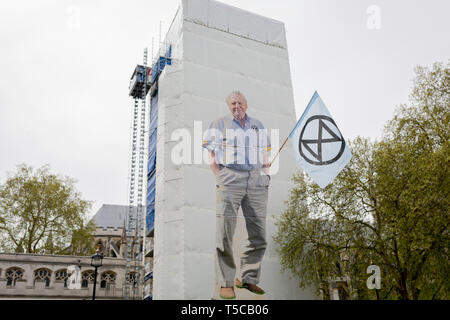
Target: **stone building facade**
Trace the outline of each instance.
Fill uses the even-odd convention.
[[[12,253],[0,253],[0,299],[92,299],[94,279],[94,269],[91,265],[91,257],[77,256],[51,255]],[[125,259],[107,257],[103,259],[103,265],[98,268],[96,291],[96,299],[122,299],[123,294],[122,289],[125,279]],[[66,284],[67,276],[67,267],[71,265],[81,265],[82,282],[81,289],[68,289]]]
[[[0,253],[0,299],[92,299],[94,279],[94,269],[91,265],[91,256],[50,255],[44,254],[10,253]],[[103,205],[95,215],[94,220],[97,226],[94,236],[95,245],[104,256],[102,266],[98,268],[96,291],[96,299],[122,299],[125,280],[126,252],[126,238],[125,227],[128,216],[128,206],[112,205]],[[67,277],[67,268],[71,265],[81,266],[82,282],[81,289],[68,289],[66,283]],[[131,272],[129,281],[134,286],[136,276],[135,272]],[[142,299],[143,289],[140,285],[138,289],[139,295],[138,299]],[[151,265],[145,266],[146,274],[152,270]],[[147,297],[151,292],[151,288],[147,288]]]

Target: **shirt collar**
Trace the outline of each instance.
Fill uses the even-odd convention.
[[[245,122],[244,129],[250,121],[250,117],[246,114],[245,115]],[[231,117],[233,121],[234,121],[242,128],[240,123],[232,114],[228,115]]]

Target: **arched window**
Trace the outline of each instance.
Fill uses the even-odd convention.
[[[34,271],[34,283],[35,285],[36,281],[44,281],[45,283],[45,287],[49,287],[50,283],[50,279],[52,271],[48,269],[44,268],[41,268]]]
[[[25,271],[17,267],[12,267],[8,269],[7,269],[5,273],[5,276],[7,280],[7,286],[15,286],[17,280],[22,279]]]
[[[67,287],[67,282],[68,276],[67,269],[60,269],[55,272],[55,280],[58,281],[63,281],[64,283],[64,287]]]
[[[135,272],[130,272],[129,276],[128,278],[127,276],[128,280],[132,286],[133,287],[135,287],[137,284],[137,273]]]
[[[100,287],[103,288],[109,289],[111,286],[115,284],[116,277],[116,273],[115,273],[112,271],[106,271],[101,274],[101,280]]]
[[[81,287],[83,288],[87,288],[89,284],[94,282],[94,271],[92,270],[87,270],[82,273],[82,282]]]

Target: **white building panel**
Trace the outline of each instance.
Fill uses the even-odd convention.
[[[280,22],[211,0],[182,0],[182,4],[167,34],[165,42],[172,45],[172,54],[176,61],[170,66],[166,66],[159,79],[158,132],[156,168],[157,172],[155,218],[154,280],[153,299],[210,299],[218,291],[215,283],[216,181],[207,163],[198,161],[205,151],[201,146],[202,137],[195,130],[200,122],[201,132],[205,131],[212,121],[230,113],[224,100],[231,91],[240,90],[248,99],[248,115],[258,118],[268,130],[278,130],[277,140],[272,140],[272,158],[295,124],[296,119],[284,25]],[[282,273],[273,237],[276,231],[275,219],[284,211],[289,192],[293,185],[291,179],[297,169],[291,145],[287,144],[274,165],[269,193],[266,237],[268,245],[263,262],[260,286],[266,290],[268,299],[310,299],[315,298],[311,290],[302,290],[288,272]],[[243,216],[238,222],[234,243],[236,264],[239,265],[238,251],[247,238]],[[174,163],[174,155],[187,160],[181,163]],[[182,145],[190,146],[190,150],[180,152]],[[180,138],[180,131],[185,133],[185,139]]]

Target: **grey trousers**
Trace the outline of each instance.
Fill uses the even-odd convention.
[[[236,267],[232,250],[233,246],[232,242],[237,220],[238,209],[242,207],[243,214],[248,235],[248,241],[241,254],[240,264],[241,278],[244,283],[257,284],[259,281],[261,269],[261,262],[265,252],[267,244],[265,237],[267,202],[270,177],[261,170],[247,171],[243,171],[222,167],[218,175],[216,189],[217,203],[216,212],[216,253],[219,281],[220,287],[230,287],[234,286],[234,280],[236,271]]]

